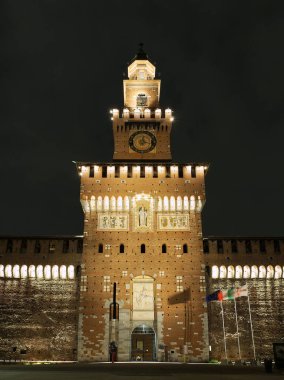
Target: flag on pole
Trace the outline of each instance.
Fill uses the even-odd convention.
[[[230,288],[226,290],[222,290],[223,296],[223,300],[231,300],[235,298],[235,288],[231,287],[233,288]]]
[[[247,297],[248,295],[248,290],[247,285],[245,285],[241,287],[235,289],[235,293],[234,297],[236,298],[244,296]]]
[[[207,302],[214,301],[222,301],[223,299],[223,294],[221,290],[218,290],[206,296],[206,300]]]

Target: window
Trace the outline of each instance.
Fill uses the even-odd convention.
[[[27,241],[26,239],[22,239],[20,249],[20,253],[26,253],[27,249]]]
[[[252,249],[251,242],[250,240],[246,240],[245,243],[245,247],[246,253],[252,253]]]
[[[110,276],[103,276],[103,291],[106,292],[110,292]]]
[[[36,240],[35,243],[34,249],[34,253],[40,253],[41,249],[41,245],[39,240]]]
[[[231,239],[231,247],[232,253],[237,253],[238,251],[237,242],[234,238],[232,241]]]
[[[140,171],[140,178],[145,178],[145,166],[141,166]]]
[[[98,247],[98,253],[103,253],[103,245],[101,242]]]
[[[204,253],[209,253],[209,244],[208,239],[204,239],[203,242],[203,249]]]
[[[219,253],[223,253],[224,252],[223,247],[223,241],[221,240],[217,240],[217,252]]]
[[[167,248],[166,244],[163,244],[162,247],[162,253],[167,253]]]
[[[94,166],[90,166],[89,177],[93,178],[94,176]]]
[[[144,94],[138,94],[137,99],[137,106],[143,106],[141,107],[147,106],[147,96]],[[144,80],[144,77],[143,78]]]
[[[196,167],[195,166],[191,166],[191,176],[192,178],[196,178]]]
[[[81,239],[77,241],[77,253],[82,253],[83,251],[83,239]]]
[[[55,250],[55,243],[51,242],[49,244],[49,253],[53,253]]]
[[[179,178],[183,178],[183,166],[179,165],[178,168],[178,176]]]
[[[177,292],[182,292],[183,290],[183,284],[182,286],[183,277],[181,276],[176,276],[176,281],[177,289],[176,287]]]
[[[69,240],[65,239],[67,240],[63,240],[63,253],[68,253],[69,251]]]
[[[6,253],[12,253],[13,249],[13,241],[12,239],[8,239],[7,242],[6,249]]]
[[[145,244],[141,244],[141,253],[146,253],[146,248]]]
[[[124,244],[120,244],[119,253],[124,253]]]
[[[183,253],[188,253],[188,245],[187,244],[183,244]]]
[[[102,178],[107,178],[107,167],[108,166],[104,165],[102,167]]]
[[[263,253],[267,252],[266,251],[266,247],[265,242],[264,240],[260,240],[259,243],[260,252]]]
[[[279,240],[275,240],[273,241],[274,243],[274,252],[276,253],[280,253],[280,244]]]

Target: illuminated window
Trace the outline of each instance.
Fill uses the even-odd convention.
[[[266,278],[266,270],[265,265],[264,267],[263,265],[259,267],[259,278]]]
[[[44,268],[44,278],[47,280],[51,279],[51,267],[50,265],[46,265]]]
[[[218,266],[214,265],[213,267],[212,265],[212,278],[215,279],[219,278],[219,270]]]
[[[62,279],[66,279],[67,277],[67,272],[66,267],[65,265],[61,265],[60,268],[60,278]]]
[[[96,205],[95,196],[91,196],[90,207],[91,205],[91,210],[93,210],[94,212]]]
[[[42,279],[43,277],[43,267],[42,265],[38,265],[36,269],[36,276],[38,279]]]
[[[127,210],[125,211],[129,210],[129,198],[130,197],[126,196],[124,198],[124,210]]]
[[[266,277],[270,279],[274,277],[274,269],[272,265],[269,265],[267,268],[267,272]]]
[[[282,270],[281,266],[277,265],[276,264],[274,274],[274,278],[277,279],[281,278],[282,274]]]
[[[35,278],[36,276],[35,270],[35,266],[34,265],[30,265],[28,270],[28,274],[30,278]]]
[[[220,266],[219,272],[219,276],[222,280],[223,279],[227,277],[227,269],[223,264],[222,266]]]
[[[19,265],[14,265],[13,268],[13,278],[20,278],[20,269]]]
[[[177,286],[176,288],[177,292],[182,292],[183,290],[183,284],[182,286],[183,277],[181,276],[176,276],[176,282]]]
[[[10,265],[6,265],[5,268],[5,277],[10,278],[12,278],[12,266]]]
[[[68,278],[70,279],[74,279],[75,276],[74,267],[73,265],[69,265],[67,270]]]
[[[49,253],[53,253],[55,250],[55,243],[51,241],[49,243]]]
[[[175,201],[175,197],[171,196],[170,199],[170,209],[171,211],[175,211],[176,207]]]
[[[109,209],[109,198],[110,197],[106,196],[104,198],[104,210],[108,211]]]
[[[237,265],[235,271],[235,276],[237,279],[241,279],[243,276],[243,271],[241,266],[239,265]]]
[[[192,194],[192,196],[190,196],[190,210],[195,210],[195,198]]]
[[[58,279],[59,277],[59,269],[58,265],[54,265],[53,267],[52,265],[52,279]]]
[[[160,197],[158,197],[158,206],[157,207],[158,211],[162,211],[162,198]]]
[[[120,211],[123,209],[123,204],[122,197],[120,196],[118,196],[117,201],[117,210]]]
[[[103,291],[108,292],[110,292],[110,276],[103,276]]]
[[[189,210],[189,204],[188,197],[186,196],[184,196],[183,207],[183,208],[185,211]]]
[[[258,267],[255,265],[254,264],[251,268],[251,278],[258,278]]]
[[[97,202],[97,210],[100,211],[102,210],[102,202],[103,204],[102,198],[103,197],[99,196]]]
[[[164,208],[163,206],[164,211],[168,211],[169,209],[169,201],[167,196],[164,196],[164,200],[163,204]]]
[[[227,278],[234,278],[235,274],[235,271],[234,266],[230,265],[227,270]]]
[[[180,196],[177,197],[177,202],[176,207],[177,211],[182,211],[182,197]]]
[[[247,279],[250,278],[251,273],[250,272],[250,267],[247,265],[245,265],[243,269],[243,278]]]
[[[1,264],[0,267],[0,277],[3,278],[4,276],[4,265]]]
[[[21,265],[21,269],[20,272],[21,278],[27,278],[28,276],[28,270],[27,265],[23,265],[22,267]]]

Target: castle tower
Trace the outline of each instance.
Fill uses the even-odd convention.
[[[171,109],[159,109],[160,80],[155,78],[155,68],[141,46],[138,53],[128,67],[128,79],[123,81],[124,101],[124,110],[112,109],[114,144],[113,163],[76,163],[81,177],[81,201],[85,216],[81,279],[78,349],[78,361],[104,361],[109,359],[109,346],[112,341],[118,346],[118,361],[139,360],[172,360],[207,361],[208,357],[207,311],[205,301],[205,269],[203,255],[201,220],[201,211],[205,201],[204,178],[207,168],[206,164],[190,163],[171,163],[170,136],[173,119]],[[116,283],[116,299],[113,301],[113,287]]]

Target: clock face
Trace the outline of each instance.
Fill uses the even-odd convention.
[[[157,143],[156,138],[151,132],[147,131],[137,131],[130,136],[129,141],[129,145],[131,149],[138,153],[147,153],[153,150]]]

